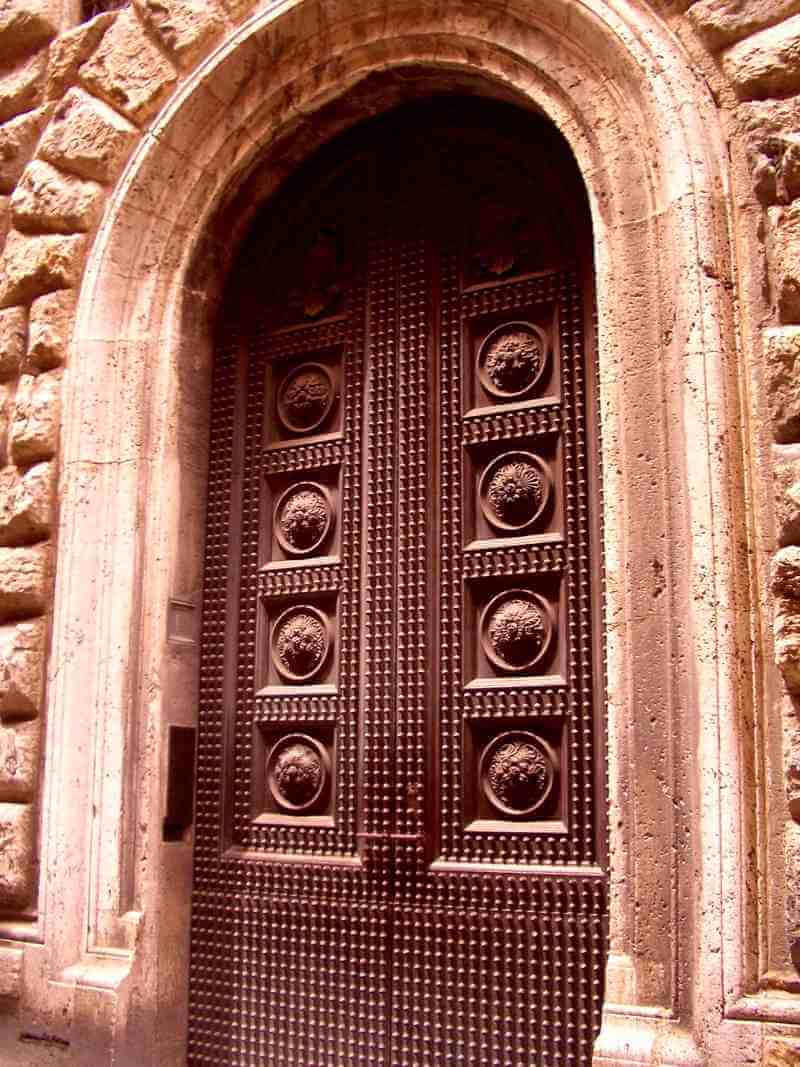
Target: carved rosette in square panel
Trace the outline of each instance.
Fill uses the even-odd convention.
[[[463,371],[465,414],[483,411],[503,411],[508,408],[533,408],[559,400],[561,376],[557,307],[555,301],[511,311],[500,310],[465,318],[463,325]]]
[[[283,472],[266,477],[264,520],[268,527],[264,541],[268,552],[267,563],[312,563],[315,559],[339,555],[340,545],[338,516],[340,489],[340,471],[336,468],[305,472]]]
[[[268,365],[265,385],[270,401],[266,406],[266,440],[272,444],[290,443],[339,432],[342,426],[341,393],[342,354],[340,345],[316,351],[304,351],[290,357],[279,355]]]
[[[269,610],[268,684],[300,687],[310,684],[320,684],[331,681],[335,673],[333,658],[335,634],[335,613],[330,600],[318,604],[305,601],[287,605],[273,605]]]
[[[254,822],[259,824],[332,826],[335,795],[334,727],[332,723],[294,723],[260,724],[257,739],[256,764],[254,776]]]

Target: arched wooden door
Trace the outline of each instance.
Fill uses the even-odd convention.
[[[191,1064],[292,1065],[475,1065],[588,1064],[600,1018],[606,905],[600,644],[596,418],[590,334],[590,231],[585,196],[564,143],[544,122],[498,105],[444,99],[400,110],[341,139],[278,196],[255,223],[233,279],[219,337],[214,386],[203,631],[189,1046]]]

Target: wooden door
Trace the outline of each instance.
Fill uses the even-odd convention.
[[[191,1064],[320,1065],[589,1064],[601,1008],[605,913],[602,693],[600,672],[597,442],[591,324],[590,234],[585,196],[563,142],[543,122],[497,105],[445,99],[400,110],[341,139],[275,198],[254,225],[233,278],[219,335],[213,397],[198,767],[189,1050]]]

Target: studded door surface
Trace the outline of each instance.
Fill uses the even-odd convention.
[[[589,1065],[601,1008],[605,913],[602,733],[597,624],[599,594],[595,413],[583,294],[589,274],[585,202],[565,150],[546,126],[473,105],[474,122],[465,123],[453,102],[400,112],[330,148],[256,220],[233,279],[216,358],[203,629],[189,1044],[189,1063],[259,1065]]]

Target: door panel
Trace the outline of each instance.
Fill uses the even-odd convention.
[[[215,374],[202,668],[189,1050],[191,1063],[376,1065],[589,1063],[602,1000],[605,906],[602,793],[601,690],[593,657],[598,611],[596,427],[583,295],[590,287],[588,211],[575,168],[553,130],[501,108],[453,101],[397,113],[339,141],[270,205],[241,253],[220,335]]]

